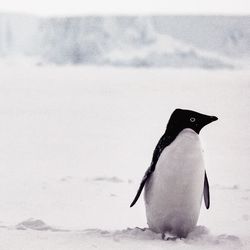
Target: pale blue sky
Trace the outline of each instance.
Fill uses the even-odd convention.
[[[44,15],[63,15],[94,14],[226,14],[224,15],[233,14],[250,14],[250,0],[121,0],[123,1],[115,0],[92,0],[88,1],[84,0],[38,0],[3,0],[0,4],[0,12],[6,12],[10,11],[15,12],[21,12]]]

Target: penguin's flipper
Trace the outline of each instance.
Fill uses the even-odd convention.
[[[130,206],[131,207],[136,203],[139,198],[144,186],[146,182],[149,178],[153,172],[151,169],[151,167],[149,167],[144,176],[141,182],[138,190],[135,197]]]
[[[133,201],[130,206],[131,207],[136,203],[143,189],[145,184],[150,177],[153,172],[154,172],[156,164],[159,158],[161,153],[164,149],[164,148],[170,144],[171,138],[172,137],[166,137],[164,134],[160,139],[154,151],[150,167],[147,170],[140,184],[139,188]]]
[[[204,188],[203,192],[205,205],[208,210],[210,206],[210,197],[209,188],[209,184],[206,172],[205,170],[204,186]]]

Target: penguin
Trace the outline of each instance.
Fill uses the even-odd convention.
[[[164,235],[168,233],[174,237],[185,238],[193,230],[197,223],[203,195],[204,201],[207,210],[210,206],[210,201],[209,184],[204,164],[203,155],[203,150],[200,143],[199,134],[202,128],[212,122],[219,119],[215,116],[210,116],[190,110],[180,109],[176,109],[171,115],[164,133],[155,148],[150,166],[145,173],[135,197],[130,206],[131,208],[136,203],[144,187],[144,197],[147,222],[149,229],[157,233]]]

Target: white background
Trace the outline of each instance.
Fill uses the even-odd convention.
[[[102,1],[98,0],[85,1],[79,0],[64,1],[58,0],[45,0],[41,1],[27,0],[10,0],[6,1],[1,1],[0,6],[0,11],[9,12],[9,11],[30,13],[42,15],[64,15],[95,14],[223,14],[227,15],[238,14],[250,14],[250,0],[218,0],[220,1],[212,0],[208,1],[192,0],[185,1],[181,0],[143,0],[138,1],[130,0],[123,1],[109,0]]]

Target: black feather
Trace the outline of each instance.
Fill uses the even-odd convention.
[[[205,170],[204,186],[204,188],[203,192],[205,205],[208,210],[210,206],[210,195],[209,188],[209,184],[206,172]]]
[[[141,182],[138,190],[135,197],[130,206],[131,207],[136,203],[143,189],[145,184],[148,180],[154,171],[158,160],[163,150],[175,139],[170,136],[167,136],[165,133],[160,139],[154,151],[152,159],[150,166],[145,173]]]

